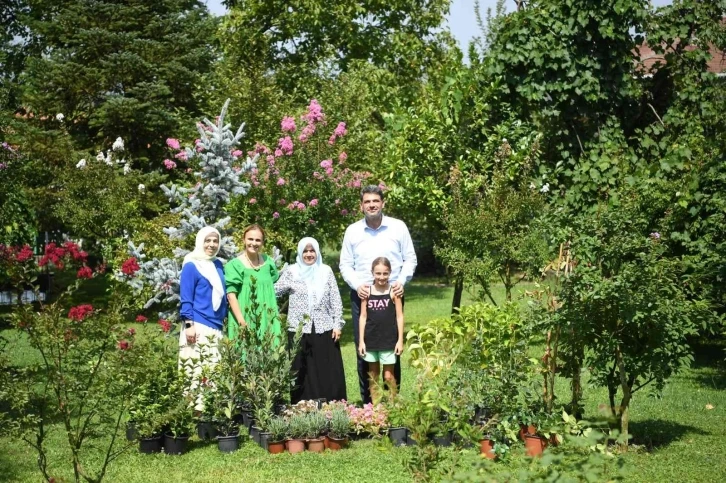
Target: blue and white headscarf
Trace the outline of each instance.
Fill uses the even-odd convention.
[[[219,245],[216,253],[211,256],[207,255],[204,249],[204,240],[211,234],[216,234],[221,246],[221,237],[219,231],[212,227],[208,226],[201,229],[196,235],[195,246],[194,250],[185,256],[184,260],[182,265],[189,263],[193,263],[201,275],[208,280],[213,289],[212,298],[213,309],[216,311],[220,306],[225,293],[223,285],[215,264],[216,256],[219,251]]]
[[[311,312],[316,304],[320,301],[324,294],[329,275],[330,267],[322,263],[322,258],[318,242],[313,237],[305,237],[298,242],[296,264],[291,267],[293,279],[298,280],[306,284],[307,288],[308,302],[308,307]],[[311,245],[315,250],[317,257],[315,261],[312,265],[307,265],[303,260],[303,252],[308,245]]]

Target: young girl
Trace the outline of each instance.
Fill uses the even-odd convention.
[[[389,388],[395,388],[396,383],[393,372],[396,357],[403,352],[403,336],[404,322],[401,298],[392,294],[389,279],[391,271],[390,261],[384,257],[377,257],[372,264],[372,271],[375,283],[371,287],[369,298],[362,303],[359,324],[359,344],[358,351],[361,357],[369,363],[369,375],[372,393],[377,392],[381,364],[383,365],[384,379]]]

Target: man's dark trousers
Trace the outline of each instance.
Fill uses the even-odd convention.
[[[362,400],[364,404],[371,402],[371,399],[369,387],[368,362],[358,355],[359,337],[359,324],[361,305],[361,300],[358,295],[356,290],[350,290],[351,310],[353,322],[355,349],[357,359],[357,368],[359,380],[359,387]],[[398,389],[400,388],[401,378],[401,369],[400,356],[398,356],[394,367],[394,375]],[[402,297],[402,309],[404,299]]]

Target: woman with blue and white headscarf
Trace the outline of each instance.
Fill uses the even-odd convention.
[[[298,353],[293,364],[293,370],[297,371],[296,385],[291,394],[292,404],[302,400],[314,399],[339,400],[346,399],[345,377],[339,341],[344,323],[342,302],[338,286],[332,270],[328,265],[323,264],[318,242],[313,238],[305,237],[298,244],[296,263],[282,272],[280,278],[275,284],[275,292],[278,297],[289,293],[289,305],[287,321],[289,342],[291,342],[299,325],[303,326],[302,330],[303,334]]]
[[[215,228],[206,226],[197,233],[194,250],[185,256],[180,277],[180,316],[182,324],[179,342],[180,350],[180,361],[203,358],[208,362],[214,364],[218,358],[217,342],[221,340],[224,319],[227,314],[227,300],[225,296],[225,281],[222,263],[216,256],[220,247],[220,234]],[[204,355],[200,350],[205,347]]]

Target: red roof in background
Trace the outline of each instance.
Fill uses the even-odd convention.
[[[655,53],[652,48],[645,43],[638,47],[640,58],[640,65],[646,72],[651,73],[655,70],[657,62],[665,66],[666,62],[664,55]],[[711,58],[708,62],[708,71],[712,73],[719,74],[726,73],[726,52],[720,51],[712,45],[710,47]],[[686,51],[693,51],[697,47],[690,45],[686,47]]]

